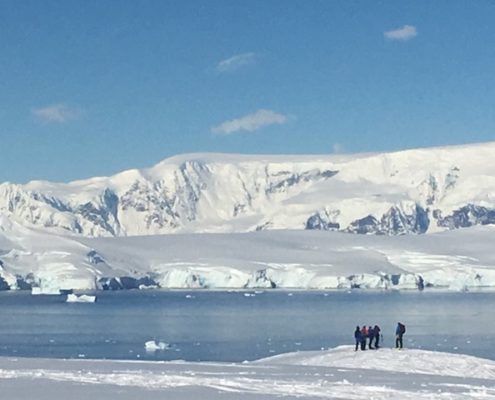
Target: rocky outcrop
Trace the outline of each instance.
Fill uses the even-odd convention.
[[[482,225],[495,224],[495,208],[488,208],[471,204],[469,204],[452,212],[453,213],[444,217],[443,218],[441,210],[435,210],[434,215],[438,226],[450,229],[465,228],[477,225]]]
[[[346,229],[346,232],[361,234],[379,234],[392,235],[415,234],[421,234],[427,231],[430,223],[427,210],[418,205],[416,205],[413,213],[408,214],[399,207],[392,207],[379,220],[371,215],[365,217],[352,222],[350,226]]]

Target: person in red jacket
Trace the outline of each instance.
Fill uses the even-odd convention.
[[[361,331],[362,338],[361,341],[361,350],[366,350],[366,340],[368,336],[368,331],[365,324],[362,328]]]

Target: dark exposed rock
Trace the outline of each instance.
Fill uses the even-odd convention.
[[[19,290],[30,290],[32,289],[32,285],[31,283],[26,281],[25,278],[22,277],[18,275],[16,277],[16,285]]]
[[[350,226],[345,230],[348,232],[360,234],[367,234],[378,233],[379,231],[378,226],[379,228],[379,222],[376,218],[371,215],[365,217],[352,222]]]
[[[88,261],[92,264],[96,265],[105,262],[104,258],[100,255],[94,250],[91,250],[91,251],[87,253]]]
[[[329,220],[325,218],[319,213],[317,213],[308,218],[308,219],[305,226],[305,229],[310,230],[337,230],[340,228],[340,224],[335,222],[327,221]]]
[[[437,220],[437,225],[444,228],[452,229],[470,227],[476,225],[482,225],[495,224],[495,209],[490,209],[485,207],[469,204],[456,210],[449,216],[443,217],[440,210],[435,210],[433,215]]]
[[[292,173],[288,171],[284,171],[278,172],[275,176],[281,175],[286,177],[285,178],[275,183],[270,184],[270,185],[266,190],[267,194],[284,191],[288,188],[297,184],[302,181],[307,182],[320,180],[324,180],[332,177],[338,173],[338,171],[326,170],[322,171],[317,170],[313,171],[309,171],[302,174]]]
[[[411,214],[407,214],[398,207],[391,207],[388,212],[384,214],[380,220],[371,215],[355,221],[345,230],[348,232],[362,234],[376,234],[397,235],[414,233],[415,234],[421,234],[427,231],[430,223],[427,210],[416,204],[415,211]]]
[[[248,282],[245,287],[265,287],[268,285],[272,288],[276,288],[276,283],[271,280],[267,275],[267,271],[266,269],[262,269],[255,272],[253,281]]]
[[[0,291],[9,290],[10,290],[10,286],[8,284],[4,279],[4,278],[0,276]]]

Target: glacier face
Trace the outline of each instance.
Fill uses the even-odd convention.
[[[63,184],[38,181],[22,185],[7,183],[0,184],[0,215],[27,226],[89,237],[126,236],[204,232],[244,232],[269,229],[305,229],[334,230],[362,234],[418,234],[495,223],[495,166],[493,162],[495,143],[404,151],[392,153],[324,156],[261,156],[198,154],[173,157],[145,170],[129,170],[113,176],[95,178]]]
[[[215,289],[293,288],[306,289],[423,289],[431,287],[452,290],[495,289],[495,254],[492,250],[495,226],[489,225],[422,235],[354,235],[335,232],[308,230],[274,230],[244,233],[213,233],[139,236],[127,237],[89,238],[78,235],[57,235],[38,229],[28,228],[0,219],[0,290],[17,289],[32,289],[34,293],[56,293],[60,290],[106,290],[160,288]]]

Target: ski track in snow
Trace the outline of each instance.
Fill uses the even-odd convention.
[[[61,398],[68,395],[73,399],[83,398],[90,393],[93,399],[113,398],[112,393],[122,399],[132,398],[137,392],[148,399],[173,398],[178,400],[195,398],[210,399],[240,399],[253,398],[258,399],[287,398],[310,399],[452,399],[495,399],[495,362],[467,356],[407,349],[400,351],[386,349],[354,353],[352,346],[342,346],[328,351],[294,353],[242,364],[170,362],[158,362],[22,359],[0,358],[0,386],[6,398],[21,399],[18,395],[30,387],[37,388],[36,398],[40,400]]]

